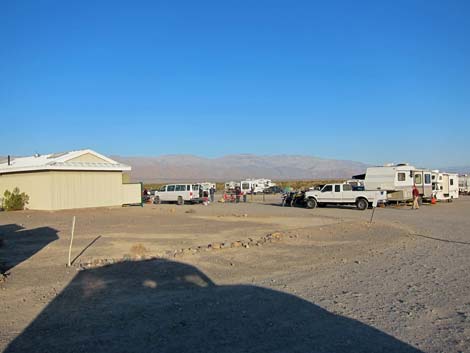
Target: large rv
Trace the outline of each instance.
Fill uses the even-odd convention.
[[[269,179],[248,179],[240,182],[241,189],[242,193],[248,194],[255,193],[253,194],[265,192],[264,191],[265,189],[272,186],[273,186],[277,185],[274,183]]]
[[[470,194],[470,175],[465,174],[459,176],[459,192],[462,194],[466,194],[466,195]]]
[[[459,179],[458,174],[452,173],[439,172],[438,170],[434,170],[432,175],[433,187],[433,193],[435,198],[439,201],[449,201],[453,199],[458,198],[459,194]]]
[[[415,167],[408,164],[399,164],[395,165],[391,164],[386,164],[388,165],[367,168],[367,169],[364,181],[364,186],[366,190],[378,190],[387,191],[388,201],[407,201],[412,199],[412,190],[415,178],[414,173],[416,169]]]

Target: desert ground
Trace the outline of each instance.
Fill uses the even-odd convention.
[[[470,197],[462,197],[454,202],[423,206],[414,212],[408,207],[377,208],[371,223],[372,210],[360,211],[344,206],[312,209],[279,207],[279,196],[269,196],[264,201],[258,197],[245,204],[177,205],[146,205],[142,207],[107,208],[51,212],[25,211],[0,213],[0,265],[4,274],[0,279],[0,351],[10,352],[336,352],[470,352]],[[73,215],[76,217],[71,268],[67,265]]]

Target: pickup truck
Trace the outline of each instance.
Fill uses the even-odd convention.
[[[353,187],[349,184],[325,184],[321,190],[310,190],[305,193],[305,203],[306,207],[311,209],[328,204],[346,204],[355,205],[360,210],[365,210],[371,205],[381,203],[385,203],[387,199],[386,191],[359,191],[353,190]]]

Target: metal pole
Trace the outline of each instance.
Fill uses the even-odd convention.
[[[71,239],[69,248],[68,259],[68,267],[72,266],[71,265],[71,253],[73,241],[75,225],[76,218],[74,215],[73,220],[72,226]]]
[[[370,220],[370,222],[371,224],[374,216],[374,215],[376,207],[373,207],[373,209]]]

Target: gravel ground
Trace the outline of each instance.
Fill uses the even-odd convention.
[[[216,204],[208,206],[147,205],[143,208],[105,209],[53,212],[21,212],[0,214],[0,260],[8,276],[0,285],[0,350],[7,352],[137,352],[144,351],[177,352],[470,352],[470,212],[470,198],[464,197],[453,203],[426,206],[414,212],[407,207],[377,209],[370,224],[371,210],[362,212],[349,208],[324,208],[312,210],[276,207],[278,198],[270,197],[263,202],[259,198],[248,204]],[[72,215],[77,215],[77,229],[73,255],[82,253],[71,268],[65,267]],[[246,242],[250,239],[265,239],[249,246],[207,250],[207,244]],[[112,259],[114,264],[104,266],[100,259]],[[172,253],[182,249],[199,249],[194,251]],[[131,256],[133,261],[118,262]],[[81,269],[86,263],[91,268]]]

